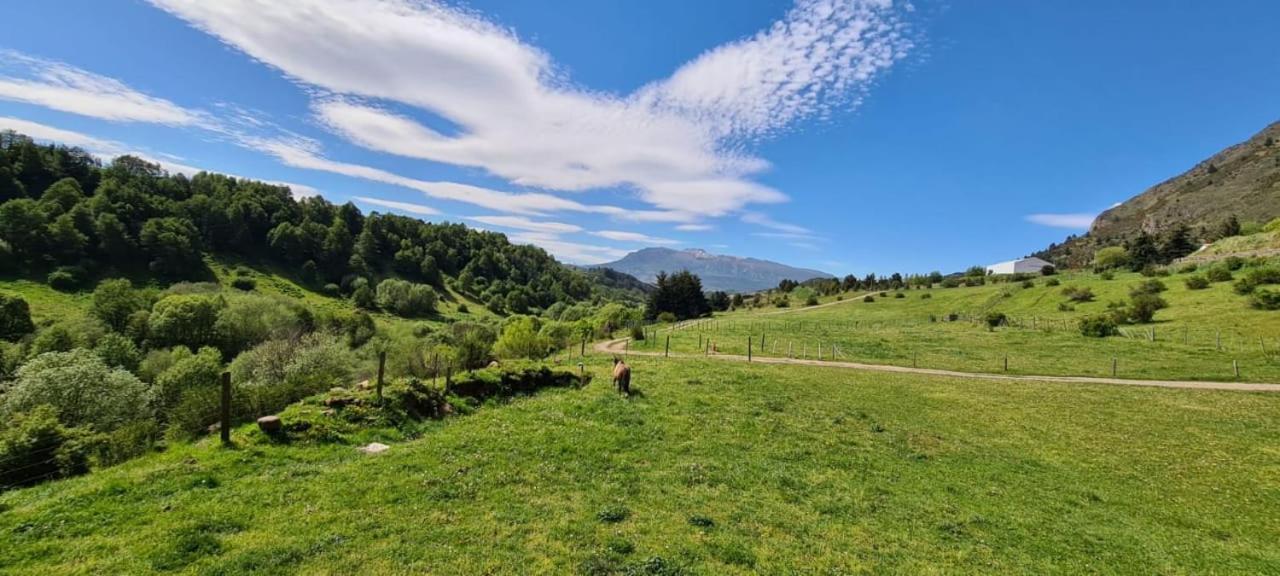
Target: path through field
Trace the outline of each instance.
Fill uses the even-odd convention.
[[[958,371],[873,364],[844,361],[835,361],[778,357],[755,356],[748,361],[765,364],[785,364],[819,366],[846,369],[994,380],[1050,382],[1076,384],[1105,384],[1175,388],[1261,392],[1280,392],[1280,384],[1204,381],[1150,380],[1073,376],[1035,375],[1015,375]],[[627,350],[630,337],[595,343],[594,349],[599,352],[621,355],[626,354],[662,357],[664,352]],[[748,358],[744,355],[711,353],[703,355],[695,354],[671,353],[669,357],[705,357],[720,360],[747,362]]]

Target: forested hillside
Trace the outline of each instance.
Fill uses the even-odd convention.
[[[538,247],[511,244],[503,234],[473,230],[459,224],[433,224],[397,215],[363,214],[352,204],[337,206],[320,197],[294,198],[286,187],[203,172],[192,177],[164,173],[159,166],[131,157],[119,157],[106,166],[82,150],[54,145],[40,145],[19,134],[0,132],[0,273],[46,278],[54,287],[75,288],[107,274],[146,274],[169,280],[203,280],[211,277],[202,260],[206,254],[227,254],[283,264],[301,282],[328,293],[347,296],[363,307],[372,307],[378,281],[394,276],[441,291],[447,286],[485,303],[494,312],[523,314],[561,302],[569,304],[590,299],[602,287],[584,274],[559,263]],[[638,291],[610,287],[614,297]]]

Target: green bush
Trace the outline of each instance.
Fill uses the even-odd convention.
[[[1259,286],[1274,284],[1280,284],[1280,268],[1270,267],[1263,267],[1249,269],[1243,278],[1236,282],[1234,288],[1237,293],[1242,294],[1246,294],[1250,293]]]
[[[992,311],[987,313],[984,318],[985,323],[990,330],[1000,326],[1007,324],[1008,320],[1007,316],[1001,312]]]
[[[267,340],[298,336],[308,330],[304,319],[306,309],[288,299],[246,294],[232,294],[226,301],[226,305],[219,311],[215,326],[220,348],[230,357],[237,353]]]
[[[46,279],[47,284],[55,290],[62,291],[72,291],[78,289],[85,281],[87,273],[84,269],[76,266],[62,266],[49,273]]]
[[[59,421],[54,407],[47,405],[39,405],[26,412],[8,414],[8,419],[0,433],[0,492],[7,487],[31,485],[46,480],[83,474],[88,471],[90,456],[98,439],[90,430],[64,427]]]
[[[494,353],[501,358],[515,358],[538,359],[545,358],[551,351],[551,342],[539,334],[539,327],[535,318],[527,316],[519,316],[508,319],[494,346]]]
[[[163,298],[155,304],[149,316],[148,325],[149,339],[153,345],[167,346],[179,344],[194,348],[216,344],[218,339],[216,325],[219,315],[226,302],[221,296],[198,294],[173,294]]]
[[[96,353],[86,349],[76,349],[69,352],[55,352],[42,354],[29,361],[17,371],[17,379],[0,399],[0,414],[9,415],[32,410],[38,406],[47,404],[54,408],[60,421],[71,427],[91,426],[98,431],[110,431],[126,423],[151,417],[151,393],[145,384],[126,370],[108,367]]]
[[[93,291],[90,312],[114,330],[124,332],[132,315],[147,308],[149,304],[143,294],[133,288],[132,283],[127,279],[110,279],[101,281]]]
[[[1128,252],[1122,246],[1109,246],[1101,249],[1094,253],[1093,266],[1095,270],[1108,270],[1127,266],[1130,258]]]
[[[1246,262],[1244,258],[1237,256],[1229,256],[1221,262],[1228,270],[1235,271],[1240,269],[1245,266]]]
[[[1226,265],[1218,265],[1209,268],[1206,273],[1207,279],[1211,282],[1227,282],[1233,280],[1233,276],[1231,271]]]
[[[1127,310],[1127,315],[1130,322],[1137,323],[1147,323],[1151,322],[1154,316],[1155,312],[1168,306],[1167,302],[1155,294],[1144,293],[1133,295]]]
[[[810,294],[805,300],[805,306],[813,306],[818,305],[819,301],[816,295]],[[897,293],[896,297],[900,298],[905,296],[901,293]]]
[[[417,284],[397,279],[387,279],[378,284],[376,296],[376,302],[379,307],[402,317],[420,317],[429,315],[435,312],[438,298],[436,292],[431,286],[424,284]]]
[[[1060,280],[1057,278],[1050,278],[1045,281],[1045,286],[1051,287],[1055,287],[1060,285]]]
[[[1157,294],[1167,290],[1167,286],[1160,280],[1154,278],[1143,281],[1130,289],[1130,295]]]
[[[142,357],[136,345],[126,336],[116,333],[107,333],[100,339],[94,349],[97,354],[110,367],[122,368],[131,372],[135,372],[140,364]]]
[[[1093,301],[1095,297],[1090,287],[1081,287],[1069,286],[1063,288],[1061,292],[1065,296],[1071,301],[1080,303]]]
[[[676,322],[677,318],[675,314],[670,312],[662,312],[657,315],[656,318],[658,322],[666,324],[671,324]]]
[[[1105,281],[1109,281],[1114,279],[1114,273],[1110,271],[1106,271],[1100,274],[1100,278]]]
[[[931,299],[932,297],[932,293],[926,292],[922,294],[921,294],[920,298],[923,299]]]
[[[1280,310],[1280,291],[1265,289],[1259,289],[1254,291],[1250,298],[1250,305],[1254,308],[1262,310]]]
[[[28,304],[22,296],[0,293],[0,339],[14,341],[35,331],[35,326],[31,318]]]
[[[1057,270],[1055,266],[1051,265],[1046,265],[1041,268],[1040,272],[1042,276],[1051,276],[1056,274]]]
[[[349,385],[357,361],[340,336],[314,332],[299,339],[275,340],[265,342],[237,356],[229,367],[237,392],[243,400],[246,417],[265,415],[281,409],[290,403],[333,387]]]
[[[897,299],[905,298],[905,294],[902,292],[895,292],[894,294],[894,298]],[[816,299],[814,303],[816,304]]]
[[[1079,324],[1080,333],[1084,336],[1102,338],[1114,335],[1118,333],[1118,328],[1116,323],[1112,318],[1105,316],[1089,316],[1080,319]]]
[[[212,422],[196,425],[189,422],[172,422],[170,411],[178,407],[189,395],[218,390],[222,368],[221,354],[216,348],[204,347],[196,353],[179,358],[165,370],[156,376],[153,387],[154,401],[159,411],[162,420],[170,420],[172,425],[182,428],[186,426],[190,432],[195,432]],[[217,416],[215,411],[204,417]]]
[[[872,295],[868,294],[863,297],[862,301],[865,303],[871,303],[875,301],[875,299]]]
[[[231,285],[235,289],[243,291],[252,291],[256,289],[256,281],[250,277],[237,277],[232,280]]]
[[[1025,280],[1021,282],[1021,287],[1025,289],[1033,288],[1036,286],[1035,285],[1034,281],[1030,280]]]
[[[580,382],[579,375],[567,370],[553,370],[545,366],[524,366],[518,365],[476,370],[456,377],[450,385],[449,391],[456,396],[480,400],[493,397],[530,393],[544,387],[569,387],[578,386]]]
[[[33,356],[47,352],[65,352],[77,348],[93,348],[108,330],[96,318],[79,316],[72,316],[64,319],[42,330],[31,343],[29,353]]]
[[[1206,277],[1199,275],[1193,275],[1187,277],[1184,281],[1184,283],[1189,290],[1200,290],[1208,288],[1210,286],[1210,282]]]
[[[1196,272],[1198,269],[1198,265],[1195,263],[1189,263],[1182,266],[1179,270],[1179,274],[1188,274]]]

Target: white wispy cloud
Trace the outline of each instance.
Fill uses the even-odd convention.
[[[1040,225],[1058,228],[1077,229],[1088,229],[1096,217],[1096,214],[1088,213],[1038,213],[1025,216],[1027,221]]]
[[[714,229],[714,226],[707,224],[701,224],[693,223],[691,224],[680,224],[675,227],[677,230],[689,232],[695,232],[708,231]]]
[[[0,50],[0,99],[38,105],[65,112],[113,121],[145,122],[177,126],[195,126],[207,124],[211,121],[206,114],[185,108],[165,99],[151,96],[134,89],[115,79],[95,74],[63,63],[37,58],[10,50]]]
[[[570,85],[547,54],[479,16],[435,2],[400,0],[298,0],[284,3],[264,0],[151,0],[157,5],[321,94],[312,104],[316,118],[336,134],[372,150],[408,157],[482,168],[515,184],[564,192],[625,186],[667,218],[691,211],[695,216],[720,216],[748,205],[786,201],[786,195],[751,179],[769,164],[732,143],[736,138],[767,134],[806,119],[856,105],[859,95],[910,48],[898,15],[900,9],[888,0],[800,0],[784,19],[755,36],[714,49],[678,70],[675,75],[628,95],[603,94]],[[413,118],[408,109],[440,117],[457,126],[456,133],[444,134]]]
[[[558,235],[534,232],[522,232],[508,235],[510,242],[522,244],[530,244],[543,248],[558,258],[575,264],[597,264],[616,260],[626,255],[628,251],[612,247],[574,242],[566,240]]]
[[[427,216],[439,215],[441,211],[426,205],[414,203],[390,200],[365,196],[357,196],[352,199],[360,203],[406,212],[418,215]]]
[[[634,243],[654,245],[672,245],[681,243],[677,240],[652,236],[640,233],[624,231],[608,230],[590,232],[592,235],[611,240]]]
[[[573,233],[582,231],[581,227],[573,224],[548,221],[537,221],[518,216],[473,216],[468,219],[495,226],[525,231],[552,234]]]
[[[794,236],[813,236],[812,231],[802,226],[778,221],[765,214],[756,212],[749,212],[743,214],[741,218],[743,222],[757,225],[789,235]]]

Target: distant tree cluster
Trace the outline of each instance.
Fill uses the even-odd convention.
[[[458,224],[433,224],[402,216],[380,214],[364,215],[353,204],[334,205],[319,197],[295,199],[286,187],[207,173],[190,176],[167,174],[157,165],[127,155],[105,166],[81,149],[41,145],[13,132],[0,132],[0,270],[43,275],[58,289],[76,289],[98,274],[147,272],[172,279],[208,278],[204,255],[218,253],[279,262],[298,272],[301,281],[357,300],[363,306],[379,306],[378,281],[391,276],[442,291],[449,282],[452,288],[486,303],[494,312],[522,314],[558,303],[591,300],[597,285],[583,273],[560,264],[540,248],[511,244],[503,234],[477,231]],[[432,308],[424,289],[416,289],[416,304],[393,309],[419,315]]]
[[[712,308],[702,288],[701,280],[695,275],[686,270],[669,275],[665,272],[659,273],[656,278],[656,288],[649,296],[645,311],[646,320],[654,320],[664,313],[669,313],[679,320],[702,317],[711,314]]]

